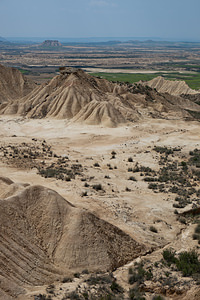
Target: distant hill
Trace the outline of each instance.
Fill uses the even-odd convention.
[[[0,36],[0,42],[6,42],[6,39]]]
[[[57,40],[46,40],[39,46],[46,47],[59,47],[63,45]]]
[[[157,91],[163,93],[169,93],[169,94],[177,96],[177,95],[188,94],[194,95],[195,94],[200,93],[200,91],[197,91],[190,88],[185,82],[186,81],[182,81],[174,80],[176,81],[168,80],[165,79],[161,76],[159,76],[149,81],[144,83],[145,84],[146,84],[152,88],[156,88]]]

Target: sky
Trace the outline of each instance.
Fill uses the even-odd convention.
[[[193,40],[200,40],[200,0],[0,0],[0,36],[5,37],[58,37],[72,38],[91,37],[159,37],[164,39]]]

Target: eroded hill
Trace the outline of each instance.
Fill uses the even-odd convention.
[[[175,80],[176,81],[168,80],[165,79],[161,76],[159,76],[145,83],[146,84],[152,88],[155,88],[158,92],[163,93],[167,93],[175,96],[179,96],[183,94],[193,95],[198,94],[200,94],[200,91],[196,91],[192,89],[187,85],[185,81]]]
[[[9,101],[18,99],[30,93],[36,86],[36,84],[28,79],[28,78],[21,74],[21,72],[14,68],[11,68],[0,65],[0,104],[4,103]]]
[[[0,177],[1,194],[0,207],[1,220],[0,233],[1,238],[0,251],[0,298],[13,297],[19,293],[23,293],[23,285],[43,285],[76,271],[80,271],[87,269],[90,271],[103,271],[112,270],[126,263],[141,254],[145,252],[145,247],[137,242],[123,231],[107,222],[100,219],[93,214],[81,209],[77,208],[54,191],[41,186],[31,186],[24,184],[16,184],[8,178]],[[7,194],[10,197],[4,198]]]
[[[144,118],[187,119],[199,118],[200,106],[192,101],[188,99],[167,94],[162,94],[151,88],[140,84],[136,84],[112,83],[104,79],[94,77],[79,69],[67,69],[55,77],[51,81],[36,88],[26,96],[18,100],[12,100],[7,103],[0,106],[0,114],[28,116],[30,118],[45,118],[47,117],[61,119],[66,119],[75,122],[83,123],[91,125],[103,125],[109,127],[115,127],[119,125],[138,121]]]

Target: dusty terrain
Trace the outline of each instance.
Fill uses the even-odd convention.
[[[31,120],[24,118],[1,117],[0,127],[1,131],[1,176],[8,177],[15,183],[20,184],[20,191],[27,185],[40,185],[54,190],[72,204],[88,213],[93,213],[99,218],[116,226],[126,233],[140,244],[144,244],[151,254],[144,257],[144,261],[151,262],[160,261],[164,247],[172,247],[177,251],[186,251],[194,247],[198,251],[198,243],[192,237],[195,225],[191,222],[184,224],[177,220],[173,205],[176,194],[158,192],[148,188],[148,182],[145,182],[141,172],[129,172],[137,165],[150,168],[159,171],[160,154],[152,149],[156,146],[178,147],[180,150],[169,159],[180,161],[188,156],[189,151],[199,147],[199,123],[193,122],[158,120],[146,120],[130,126],[110,129],[104,127],[71,125],[64,120]],[[43,166],[48,166],[60,158],[67,158],[68,164],[81,164],[82,172],[68,181],[52,177],[48,178],[42,177],[37,170],[43,160]],[[25,148],[42,152],[44,140],[49,149],[53,152],[52,156],[48,153],[31,161],[26,155],[20,161],[9,154],[12,153],[11,147],[23,150],[25,155]],[[67,290],[73,291],[84,277],[89,275],[82,275],[80,279],[75,279],[73,283],[56,283],[50,278],[49,283],[54,283],[56,287],[51,299],[62,299]],[[118,279],[120,284],[128,288],[128,272],[130,265],[114,272],[114,276]],[[190,280],[184,285],[184,278],[173,284],[171,290],[180,285],[181,297],[194,286],[195,282]],[[27,295],[18,299],[33,299],[33,295],[46,293],[45,288],[31,288],[27,286]],[[162,293],[161,285],[158,280],[150,287],[151,293]],[[7,194],[1,195],[1,198],[18,194],[18,188],[10,189]],[[197,204],[195,196],[194,200],[178,211],[181,212],[192,207],[192,203]],[[92,187],[96,184],[102,184],[102,190],[96,190]],[[173,299],[176,294],[176,288],[167,299]],[[74,238],[78,239],[81,230],[76,232]],[[157,229],[156,233],[151,230],[151,225]],[[136,181],[129,180],[132,173]],[[4,155],[5,149],[7,149],[9,155]],[[198,181],[195,189],[200,188]],[[44,275],[40,280],[45,282]],[[69,275],[66,269],[66,277]],[[87,269],[85,265],[82,269]]]
[[[50,81],[35,88],[26,95],[14,98],[6,97],[0,107],[0,212],[1,216],[0,273],[0,299],[99,299],[160,299],[158,294],[167,299],[199,299],[199,285],[200,263],[198,259],[200,238],[199,213],[200,199],[200,154],[199,119],[200,107],[195,95],[173,96],[138,84],[110,83],[103,79],[93,77],[80,70],[66,69]],[[5,77],[6,86],[13,90],[13,83]],[[6,91],[3,85],[0,90]]]

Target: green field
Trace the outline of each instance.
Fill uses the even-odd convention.
[[[188,84],[190,88],[198,90],[200,89],[200,73],[180,73],[176,72],[172,73],[161,73],[147,74],[135,73],[137,74],[121,73],[105,73],[101,72],[103,73],[91,73],[91,75],[96,76],[98,76],[106,79],[110,81],[115,81],[124,82],[135,83],[141,80],[144,81],[148,81],[156,77],[161,75],[167,79],[172,80],[183,80]]]

